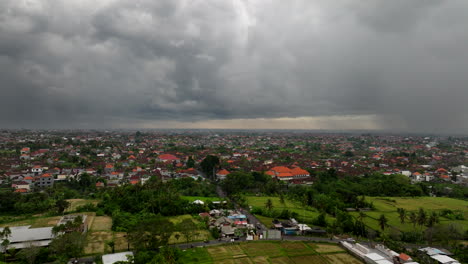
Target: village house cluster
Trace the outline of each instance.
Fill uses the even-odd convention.
[[[77,180],[85,173],[96,178],[96,188],[114,187],[124,184],[142,184],[152,176],[156,176],[165,181],[175,178],[189,177],[197,179],[205,177],[198,166],[207,155],[214,155],[220,158],[220,163],[215,172],[217,179],[222,180],[231,172],[240,171],[248,172],[253,171],[263,172],[278,180],[293,184],[311,184],[315,181],[313,173],[333,169],[340,174],[350,176],[357,176],[379,172],[385,175],[396,174],[406,175],[413,183],[422,182],[439,181],[465,185],[468,183],[467,150],[467,141],[460,138],[381,135],[371,135],[300,133],[244,132],[168,131],[151,132],[57,131],[1,131],[0,136],[0,145],[2,152],[0,159],[0,183],[7,183],[17,192],[29,192],[53,186],[55,182]]]

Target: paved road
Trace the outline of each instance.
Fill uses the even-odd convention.
[[[228,239],[224,239],[222,240],[213,240],[206,242],[196,242],[183,244],[171,245],[182,249],[186,249],[196,247],[202,247],[216,245],[225,244],[229,244],[233,243]],[[294,236],[283,236],[282,239],[284,241],[306,241],[321,242],[334,243],[338,243],[342,240],[319,237]],[[236,242],[242,242],[246,241],[245,238],[242,238],[238,240],[233,241]],[[266,241],[269,239],[265,240]]]

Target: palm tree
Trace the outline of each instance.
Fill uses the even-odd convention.
[[[271,211],[273,207],[273,204],[271,199],[268,199],[266,203],[265,204],[265,208],[269,211]]]
[[[280,203],[284,206],[285,205],[285,201],[283,193],[280,193],[279,200],[280,198]]]
[[[427,214],[424,210],[423,208],[420,208],[418,212],[417,219],[417,221],[418,225],[422,226],[425,225],[427,218]]]
[[[405,219],[407,214],[407,211],[403,208],[398,208],[397,211],[399,214],[399,216],[401,224],[404,224],[405,223]]]
[[[413,228],[415,228],[415,226],[418,221],[418,217],[415,212],[411,212],[409,216],[409,221],[413,224]]]
[[[436,212],[432,212],[431,216],[428,219],[426,225],[428,228],[426,232],[427,232],[429,245],[433,244],[432,243],[433,235],[433,228],[435,224],[439,222],[438,216]]]
[[[107,241],[106,243],[111,249],[113,254],[114,252],[115,254],[115,241],[113,240],[109,240],[111,241]]]
[[[384,231],[386,226],[388,226],[388,219],[384,216],[386,215],[382,214],[381,215],[378,220],[379,224],[380,227],[382,231]]]
[[[363,221],[363,219],[367,216],[363,211],[359,210],[358,220],[361,222]]]

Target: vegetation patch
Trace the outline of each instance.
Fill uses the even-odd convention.
[[[301,256],[291,257],[291,258],[295,264],[328,264],[328,262],[326,259],[319,255],[310,255],[308,256]]]
[[[69,199],[67,200],[70,204],[70,206],[64,211],[67,212],[71,212],[76,211],[78,207],[83,206],[87,204],[92,204],[96,206],[100,201],[101,200],[93,199]]]
[[[301,242],[284,242],[280,244],[283,249],[285,250],[288,255],[299,255],[314,254],[315,252],[313,251],[303,243]]]
[[[242,249],[250,256],[267,256],[272,257],[277,256],[281,256],[282,254],[281,250],[277,243],[259,242],[258,243],[254,242],[254,243],[241,244]]]
[[[359,264],[363,263],[351,255],[349,254],[344,253],[340,253],[338,254],[334,254],[324,255],[324,259],[325,257],[330,263],[337,264]]]
[[[309,244],[313,249],[319,253],[323,253],[340,252],[344,252],[346,251],[342,248],[336,245],[328,244],[324,244],[313,243]]]
[[[115,247],[115,251],[127,251],[129,248],[127,237],[127,234],[123,232],[114,232],[114,239]]]
[[[268,258],[264,256],[258,256],[251,259],[252,260],[254,264],[269,264]]]
[[[207,249],[208,252],[214,260],[224,259],[232,257],[231,250],[230,252],[229,247],[221,246],[217,247],[211,247]]]
[[[112,232],[108,231],[97,231],[95,232],[89,232],[87,236],[87,243],[84,250],[86,255],[87,254],[100,254],[105,253],[106,242],[112,240],[113,236]]]
[[[94,216],[94,221],[92,223],[91,230],[94,231],[110,231],[112,227],[112,218],[107,216],[96,216],[95,218]]]
[[[62,217],[60,216],[54,216],[52,217],[32,217],[24,220],[1,224],[0,227],[10,226],[8,227],[22,226],[31,225],[31,228],[47,227],[51,227],[56,225],[60,219]]]
[[[271,258],[270,261],[272,264],[294,264],[294,262],[288,257],[278,257],[276,258]]]
[[[215,202],[213,201],[218,201],[222,200],[218,197],[214,197],[198,196],[181,196],[182,199],[187,200],[190,202],[192,202],[196,200],[200,200],[206,203],[210,201]]]
[[[194,249],[190,249],[184,250],[182,255],[179,259],[181,263],[190,264],[211,264],[213,263],[212,258],[208,252],[208,250],[204,248],[192,248]]]

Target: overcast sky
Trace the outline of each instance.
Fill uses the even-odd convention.
[[[139,127],[214,128],[376,129],[413,132],[431,132],[468,133],[468,0],[333,0],[82,0],[0,0],[0,126],[12,128],[131,128]]]

